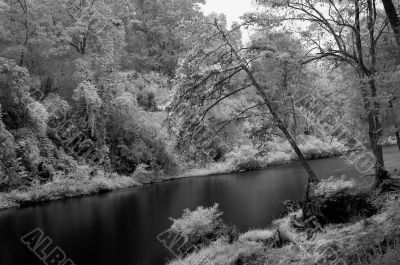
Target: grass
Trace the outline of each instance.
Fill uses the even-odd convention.
[[[269,167],[275,165],[288,163],[297,159],[289,144],[281,139],[277,139],[269,143],[271,150],[266,157],[257,157],[258,152],[249,146],[244,146],[236,149],[226,156],[225,162],[212,163],[203,168],[186,169],[173,175],[169,175],[146,171],[146,169],[139,167],[137,171],[129,177],[113,174],[110,176],[105,176],[104,172],[98,171],[96,175],[91,178],[89,177],[91,169],[86,166],[80,166],[76,172],[69,176],[61,175],[56,176],[53,181],[43,185],[35,184],[22,190],[14,190],[8,193],[0,193],[0,210],[13,207],[50,201],[54,200],[58,200],[118,190],[132,187],[175,179],[233,173]],[[310,158],[317,158],[328,157],[340,154],[344,147],[336,141],[328,144],[314,137],[309,136],[299,139],[301,150]]]
[[[395,193],[375,195],[374,200],[381,206],[381,212],[371,217],[351,220],[347,223],[337,224],[331,224],[324,227],[324,231],[317,232],[311,239],[307,240],[306,232],[298,231],[290,225],[290,216],[274,221],[270,228],[264,229],[251,230],[240,235],[238,240],[229,244],[223,241],[218,241],[185,257],[172,261],[169,265],[188,265],[213,264],[217,265],[256,264],[274,265],[279,264],[289,265],[334,264],[376,265],[380,264],[387,265],[400,265],[400,201],[396,198],[400,197],[400,191]],[[335,190],[348,189],[358,185],[357,179],[351,180],[340,179],[336,181],[332,179],[331,184],[325,183],[319,187],[319,192],[325,191],[329,193]],[[275,232],[277,227],[291,242],[279,248],[268,247],[264,244]],[[298,211],[290,215],[300,216],[302,212]]]
[[[239,236],[239,241],[248,241],[259,242],[264,241],[272,237],[274,233],[274,231],[265,229],[265,230],[260,229],[256,229],[254,230],[250,230],[247,232]]]
[[[276,136],[273,140],[266,143],[265,148],[269,151],[264,155],[260,155],[259,153],[253,146],[245,145],[236,148],[225,156],[225,163],[229,171],[243,171],[264,168],[276,165],[286,164],[293,161],[298,160],[298,158],[293,149],[287,141]],[[314,136],[299,136],[298,145],[306,159],[313,159],[324,158],[341,155],[348,150],[346,147],[335,139],[331,141],[329,140],[324,141]]]
[[[346,177],[347,176],[342,176],[339,178],[333,177],[329,177],[331,178],[321,180],[316,186],[314,192],[316,196],[325,194],[326,195],[335,193],[346,189],[350,189],[355,187],[355,181]]]
[[[246,257],[250,257],[260,252],[263,248],[261,243],[245,241],[237,241],[232,244],[227,243],[223,240],[217,240],[208,247],[200,250],[191,255],[190,255],[183,259],[179,259],[171,262],[169,265],[194,265],[207,264],[218,265],[241,264],[237,262]]]
[[[91,177],[88,172],[89,168],[85,167],[81,167],[74,175],[64,176],[66,175],[58,175],[50,182],[43,185],[36,183],[27,188],[18,190],[14,190],[8,193],[0,193],[0,209],[36,204],[45,202],[89,195],[129,188],[142,185],[133,178],[114,174],[107,177],[101,170],[95,176]]]
[[[281,139],[276,139],[268,144],[271,150],[266,156],[262,157],[258,156],[258,152],[253,147],[246,145],[236,148],[225,156],[225,160],[221,162],[210,163],[205,168],[199,168],[187,169],[173,177],[167,177],[167,179],[184,178],[203,176],[208,176],[220,174],[226,174],[244,171],[249,171],[258,169],[267,168],[272,166],[286,164],[298,160],[297,156],[294,152],[289,144]],[[311,159],[325,158],[329,157],[338,156],[344,153],[346,150],[345,146],[334,139],[331,143],[327,143],[315,137],[310,136],[300,139],[300,147],[306,158]]]

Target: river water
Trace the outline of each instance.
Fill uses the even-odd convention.
[[[282,201],[301,199],[305,191],[306,173],[298,162],[289,164],[256,171],[207,177],[201,177],[176,180],[113,193],[61,201],[20,209],[11,209],[0,212],[0,265],[40,265],[45,264],[21,242],[21,236],[37,228],[42,229],[44,233],[52,239],[54,246],[59,246],[76,265],[112,265],[116,264],[135,265],[154,265],[163,264],[173,256],[157,239],[157,235],[167,229],[171,224],[169,217],[179,218],[185,208],[195,209],[198,205],[209,206],[219,203],[225,221],[236,226],[241,232],[249,229],[266,227],[272,220],[278,217],[282,208]],[[337,157],[310,161],[311,166],[319,177],[338,176],[345,174],[351,176],[360,175],[354,168],[346,164],[343,159]],[[385,147],[385,162],[388,169],[400,168],[400,154],[396,146]]]

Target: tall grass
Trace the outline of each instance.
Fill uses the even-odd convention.
[[[98,171],[96,175],[92,176],[89,172],[90,169],[86,167],[81,167],[75,172],[69,175],[63,175],[59,174],[55,176],[53,180],[43,185],[38,182],[33,182],[32,185],[26,188],[14,190],[9,193],[0,193],[0,209],[15,207],[27,204],[34,204],[44,202],[88,195],[118,190],[142,185],[133,178],[132,178],[115,174],[107,175],[102,171]]]

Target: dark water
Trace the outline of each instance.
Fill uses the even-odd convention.
[[[186,179],[152,185],[115,193],[56,202],[22,209],[13,209],[0,212],[0,265],[34,265],[44,264],[20,242],[21,236],[36,228],[40,228],[53,240],[54,244],[60,246],[77,265],[133,264],[152,265],[163,264],[166,259],[171,258],[171,255],[155,237],[170,226],[169,217],[179,217],[185,208],[194,209],[197,205],[210,206],[217,202],[224,213],[223,217],[228,222],[234,224],[243,232],[251,228],[261,228],[267,226],[274,218],[278,217],[282,206],[281,201],[289,199],[300,199],[304,193],[306,181],[306,173],[297,162],[288,165],[257,171],[236,174]],[[311,161],[311,166],[319,176],[324,177],[332,175],[359,175],[357,171],[349,166],[339,157]],[[388,168],[400,167],[400,154],[394,146],[385,149],[385,160]]]

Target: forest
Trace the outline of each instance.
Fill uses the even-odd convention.
[[[313,227],[315,233],[315,222],[330,225],[334,214],[321,210],[323,206],[335,208],[344,200],[359,210],[355,215],[365,218],[373,216],[363,206],[371,195],[382,200],[400,188],[396,171],[385,166],[383,146],[394,145],[400,152],[400,3],[396,0],[255,0],[256,11],[245,13],[239,21],[229,24],[225,15],[216,13],[206,14],[202,11],[203,0],[0,0],[0,209],[117,190],[174,179],[255,170],[298,161],[308,174],[306,202],[291,207],[302,209],[304,217],[297,216],[298,210],[290,214],[278,226],[296,222],[299,227]],[[284,252],[291,253],[293,261],[302,253],[281,242],[298,240],[296,235],[281,236],[261,230],[235,236],[234,229],[222,223],[219,209],[215,206],[185,212],[181,219],[173,219],[172,231],[190,238],[194,250],[189,248],[171,264],[277,264]],[[357,169],[363,180],[332,179],[322,180],[309,164],[308,160],[338,156]],[[400,216],[394,212],[391,206],[380,204],[376,207],[394,216],[386,220],[385,234],[400,235],[397,227]],[[400,256],[396,250],[385,252],[386,263],[372,259],[371,264],[398,264]],[[320,252],[308,260],[290,263],[288,257],[283,264],[312,264],[307,261],[324,258]],[[278,246],[265,257],[265,243],[268,239]],[[368,191],[346,192],[350,187],[359,190],[363,184],[369,185]],[[319,238],[319,242],[307,247],[316,248],[329,239]],[[380,225],[372,221],[370,237]]]

